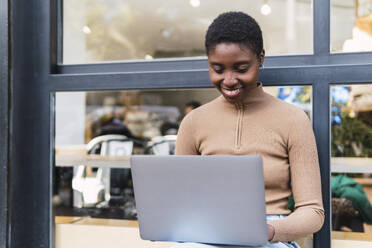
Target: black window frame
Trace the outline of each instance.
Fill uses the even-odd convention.
[[[157,60],[150,62],[130,62],[75,65],[63,65],[58,62],[58,45],[61,35],[58,31],[61,18],[59,11],[61,4],[58,0],[45,1],[41,0],[13,1],[0,0],[0,17],[0,55],[4,55],[7,61],[0,63],[0,95],[1,99],[0,114],[0,137],[10,137],[0,141],[0,151],[9,155],[0,161],[0,194],[5,194],[6,203],[0,203],[1,228],[6,227],[0,231],[0,246],[16,248],[33,247],[54,247],[54,220],[51,203],[52,191],[52,177],[54,157],[53,143],[54,131],[54,93],[60,91],[124,90],[131,89],[155,89],[198,88],[210,87],[206,59]],[[265,67],[261,73],[260,80],[267,86],[298,85],[311,85],[313,92],[313,125],[317,143],[322,181],[323,200],[326,216],[324,226],[314,237],[314,248],[331,247],[330,187],[330,86],[336,84],[360,84],[372,82],[372,56],[371,52],[330,54],[330,0],[313,0],[313,38],[314,53],[310,55],[278,56],[265,58]],[[5,48],[8,28],[4,23],[10,22],[10,48]],[[8,70],[8,51],[10,60],[10,70]],[[3,213],[8,207],[9,213]]]
[[[0,0],[0,194],[1,198],[0,203],[0,247],[7,247],[8,227],[8,168],[9,136],[9,89],[8,44],[9,40],[8,39],[8,2],[5,0]]]

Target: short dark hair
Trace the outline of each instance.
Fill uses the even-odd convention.
[[[256,55],[258,59],[263,49],[263,43],[262,32],[259,25],[252,17],[245,13],[241,12],[227,12],[219,15],[212,23],[209,27],[206,34],[205,41],[205,45],[207,56],[209,55],[210,50],[214,48],[217,44],[226,42],[230,43],[238,43],[247,47],[253,51]]]
[[[199,102],[195,101],[191,101],[185,104],[186,107],[192,107],[192,109],[194,109],[200,107],[201,105]]]

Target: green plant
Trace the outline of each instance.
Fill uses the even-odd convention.
[[[351,118],[347,112],[342,112],[340,115],[342,121],[339,124],[335,123],[332,124],[332,144],[331,142],[332,150],[332,157],[372,157],[372,127],[368,126],[362,121],[357,118]]]

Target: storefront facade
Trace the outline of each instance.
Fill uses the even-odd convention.
[[[53,247],[55,243],[52,204],[52,180],[54,159],[55,93],[63,91],[124,90],[206,88],[210,87],[206,59],[187,59],[93,64],[79,65],[65,65],[61,63],[61,47],[59,43],[61,39],[61,0],[44,1],[40,0],[18,1],[0,0],[0,138],[0,193],[2,201],[0,203],[0,247],[22,248],[27,247]],[[372,53],[330,53],[330,1],[313,0],[313,54],[305,55],[267,57],[260,79],[265,86],[298,85],[311,85],[313,94],[313,125],[317,141],[322,180],[323,199],[326,216],[323,228],[314,237],[314,247],[331,247],[330,191],[330,86],[340,84],[366,84],[372,82]]]

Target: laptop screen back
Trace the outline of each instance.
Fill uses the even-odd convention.
[[[132,173],[138,218],[141,238],[147,240],[193,242],[234,245],[247,245],[256,246],[266,244],[267,240],[264,181],[261,156],[244,156],[216,155],[214,156],[132,156],[131,161]]]

